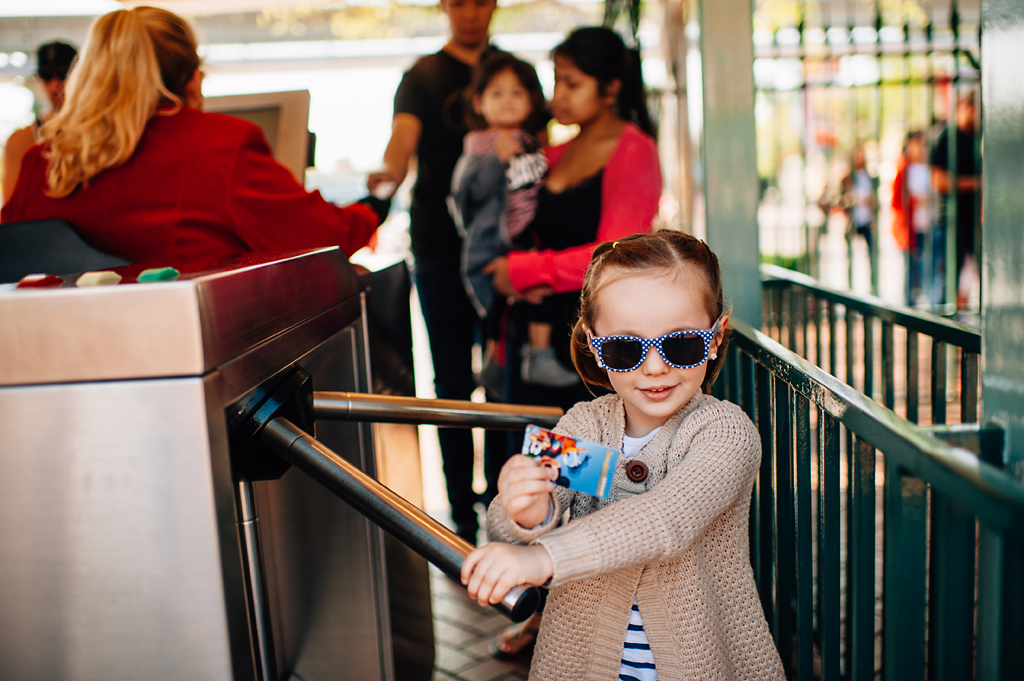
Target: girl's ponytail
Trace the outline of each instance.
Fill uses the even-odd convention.
[[[650,117],[647,105],[647,100],[643,82],[642,67],[639,47],[625,49],[625,65],[618,102],[619,114],[622,118],[635,124],[644,132],[652,137],[656,138],[656,131]]]

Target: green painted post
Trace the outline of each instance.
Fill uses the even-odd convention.
[[[883,666],[887,677],[905,681],[925,681],[925,670],[927,555],[927,485],[919,479],[903,475],[901,468],[886,459],[884,490],[883,633]]]
[[[1024,256],[1021,216],[1024,212],[1024,193],[1021,188],[1024,177],[1024,91],[1021,87],[1020,63],[1024,63],[1024,4],[1017,0],[987,0],[983,5],[982,59],[986,67],[982,74],[982,119],[985,133],[985,154],[983,160],[983,205],[984,215],[982,272],[983,276],[982,322],[984,367],[982,385],[984,420],[996,422],[1006,428],[1005,464],[1019,478],[1024,480],[1024,356],[1021,349],[1024,320]]]
[[[981,55],[986,68],[982,72],[982,121],[985,138],[985,152],[982,166],[984,227],[982,231],[982,330],[983,336],[982,421],[1006,428],[1002,462],[1015,477],[1024,481],[1024,355],[1020,350],[1024,320],[1024,258],[1020,217],[1024,212],[1024,192],[1020,191],[1024,168],[1024,91],[1021,87],[1020,64],[1024,62],[1024,4],[1018,0],[982,0]],[[1024,679],[1024,586],[1020,577],[1024,572],[1024,546],[1008,537],[995,536],[984,528],[979,549],[979,585],[986,584],[979,594],[979,675],[983,678]]]
[[[705,192],[707,241],[720,259],[726,296],[733,304],[733,315],[755,327],[760,323],[760,302],[759,245],[757,219],[759,188],[757,175],[754,112],[752,9],[750,0],[715,0],[700,2],[700,43],[703,87]]]

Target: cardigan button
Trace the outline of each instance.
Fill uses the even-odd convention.
[[[642,483],[648,478],[648,467],[643,461],[635,460],[628,463],[626,467],[626,474],[628,479],[635,483]]]

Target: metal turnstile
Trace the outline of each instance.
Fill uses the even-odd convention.
[[[523,413],[489,413],[486,405],[425,403],[370,395],[365,295],[345,256],[334,248],[282,256],[257,254],[217,262],[182,265],[178,281],[136,284],[140,266],[120,267],[121,285],[77,288],[71,276],[63,287],[44,290],[0,289],[0,566],[0,679],[395,679],[383,536],[372,518],[447,572],[455,571],[468,546],[376,482],[371,422],[437,422],[514,427]],[[550,423],[557,411],[534,410],[534,421]],[[529,591],[518,610],[528,609]]]

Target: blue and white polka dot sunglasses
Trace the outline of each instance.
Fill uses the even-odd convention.
[[[621,335],[601,337],[595,337],[588,328],[587,334],[591,344],[595,350],[598,364],[601,368],[614,372],[630,372],[641,366],[645,359],[647,352],[652,346],[657,348],[664,361],[674,368],[685,369],[698,366],[707,361],[711,339],[718,333],[721,325],[720,317],[710,330],[681,330],[653,339]]]

